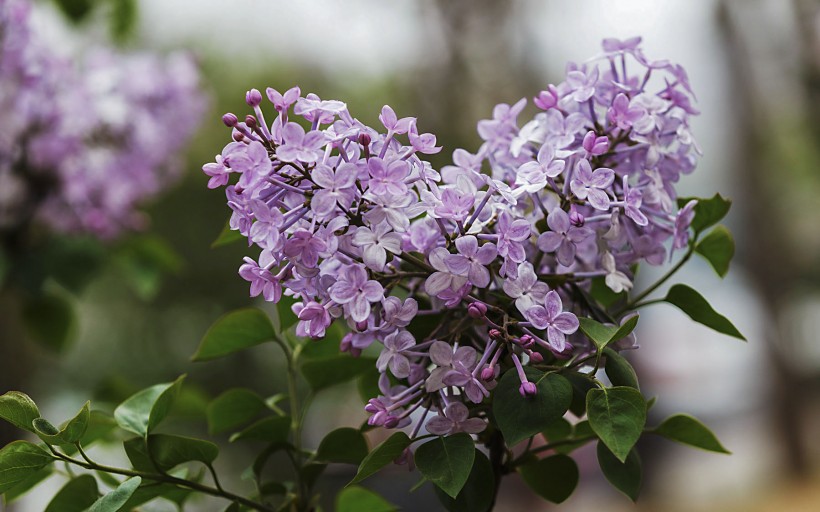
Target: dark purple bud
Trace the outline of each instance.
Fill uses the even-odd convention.
[[[534,397],[537,393],[537,389],[535,384],[531,382],[523,382],[519,388],[519,392],[523,397],[528,398]]]
[[[526,349],[530,349],[535,343],[535,341],[532,336],[528,335],[530,334],[526,334],[522,336],[521,336],[518,341],[520,345]]]
[[[578,227],[583,227],[585,223],[585,219],[583,215],[573,208],[570,212],[569,217],[570,222],[573,226]]]
[[[495,374],[494,368],[489,366],[482,369],[482,370],[480,374],[482,380],[486,382],[490,381],[494,378]]]
[[[368,326],[367,320],[363,320],[363,321],[356,322],[356,329],[361,332],[367,330]]]
[[[534,352],[532,352],[528,354],[530,358],[531,362],[538,364],[544,361],[542,354],[541,353],[532,351]]]
[[[252,89],[246,92],[246,102],[250,107],[255,107],[259,106],[262,100],[262,96],[260,91],[256,89]]]
[[[489,334],[490,338],[494,339],[498,339],[502,337],[502,334],[500,330],[494,328],[489,330]]]
[[[365,147],[370,145],[371,141],[371,137],[369,134],[365,133],[360,133],[358,137],[358,143]]]
[[[383,426],[388,429],[397,427],[400,419],[394,416],[389,416],[385,421]]]
[[[594,131],[590,131],[583,137],[583,148],[592,155],[600,155],[604,153],[608,150],[609,144],[608,138],[605,136],[598,137]]]
[[[485,316],[487,309],[486,305],[480,302],[472,302],[468,307],[467,311],[469,316],[475,319],[483,318]]]
[[[254,130],[258,125],[256,118],[252,115],[247,115],[245,118],[245,124],[252,130]]]
[[[350,349],[349,352],[352,357],[356,358],[360,357],[361,353],[362,353],[362,349],[353,347],[353,348]]]
[[[222,120],[224,124],[228,127],[234,127],[238,123],[238,119],[236,115],[232,113],[227,113],[222,116]]]
[[[232,138],[237,142],[241,142],[245,140],[245,136],[240,132],[238,131],[234,131],[232,135]]]

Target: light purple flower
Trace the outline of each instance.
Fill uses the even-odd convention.
[[[282,144],[276,150],[276,157],[285,162],[295,162],[300,161],[306,163],[313,163],[322,157],[322,152],[320,148],[325,145],[327,141],[324,133],[319,131],[311,131],[306,134],[304,130],[299,124],[290,122],[286,124],[282,129]]]
[[[467,192],[463,192],[453,188],[446,188],[441,195],[441,205],[434,207],[434,212],[438,217],[458,221],[464,221],[472,209],[474,202],[474,194]]]
[[[557,251],[557,258],[558,262],[565,266],[570,266],[574,261],[575,255],[577,250],[576,245],[593,235],[594,233],[590,228],[572,226],[570,222],[569,217],[561,208],[555,207],[550,213],[547,218],[547,223],[552,231],[542,233],[537,240],[537,245],[540,250],[548,253]]]
[[[593,173],[589,161],[585,159],[581,159],[576,166],[574,176],[576,177],[570,181],[570,187],[573,193],[580,199],[586,199],[595,209],[607,211],[610,206],[610,200],[605,190],[612,185],[615,175],[613,170],[608,168],[598,168]]]
[[[398,119],[392,108],[387,105],[384,105],[379,116],[379,119],[387,130],[396,134],[405,134],[410,130],[410,126],[417,120],[413,117],[407,117]]]
[[[432,296],[439,296],[444,290],[458,290],[467,284],[468,278],[452,271],[447,264],[447,258],[451,255],[448,250],[442,247],[439,247],[432,250],[428,257],[430,264],[436,270],[425,282],[424,288],[426,292]]]
[[[391,227],[386,223],[380,223],[372,229],[367,227],[359,227],[353,236],[352,243],[362,249],[362,258],[364,262],[369,268],[379,271],[383,271],[386,263],[387,251],[396,254],[401,254],[401,235],[392,231]]]
[[[311,173],[311,177],[315,184],[322,188],[315,192],[311,204],[311,210],[321,217],[330,216],[336,209],[337,204],[346,209],[349,208],[355,197],[355,192],[354,188],[357,176],[357,169],[354,164],[342,163],[335,169],[323,164],[317,164]]]
[[[494,260],[497,255],[497,250],[495,245],[491,243],[486,243],[479,248],[477,237],[470,235],[457,238],[455,244],[459,254],[450,254],[446,256],[445,263],[450,271],[456,275],[467,276],[472,284],[480,288],[486,288],[490,281],[490,275],[487,265]]]
[[[485,429],[487,425],[485,421],[478,418],[469,418],[469,410],[462,402],[455,401],[448,404],[444,409],[443,413],[429,420],[426,425],[426,428],[429,433],[441,436],[464,432],[470,434],[476,434],[481,432]]]
[[[407,378],[410,374],[410,362],[404,352],[410,350],[416,343],[415,339],[412,334],[405,330],[399,330],[385,337],[383,344],[384,348],[379,357],[376,364],[379,371],[384,372],[388,367],[393,375],[398,378]]]
[[[324,251],[327,244],[313,233],[304,229],[299,229],[285,242],[283,250],[284,256],[308,268],[313,268],[317,265],[320,252]]]
[[[371,157],[367,163],[369,172],[371,177],[368,183],[368,188],[373,194],[380,195],[384,194],[398,196],[407,193],[407,187],[404,182],[410,171],[410,166],[408,162],[398,159],[388,162],[376,157]]]
[[[282,293],[281,282],[266,268],[266,264],[271,263],[270,257],[268,252],[264,251],[260,256],[260,261],[264,264],[261,266],[252,259],[248,257],[244,258],[245,263],[239,268],[239,274],[242,278],[251,283],[250,296],[255,297],[262,294],[265,300],[272,302],[278,302]]]
[[[640,210],[642,203],[643,194],[639,189],[631,188],[628,183],[628,177],[624,175],[623,180],[624,208],[626,216],[630,218],[639,226],[648,226],[648,219]]]
[[[631,128],[633,124],[643,118],[646,114],[646,110],[638,106],[630,106],[630,100],[625,94],[619,93],[613,101],[612,105],[607,112],[607,118],[621,130],[627,130]]]
[[[694,209],[697,204],[697,200],[691,200],[682,208],[678,212],[675,218],[674,231],[674,240],[673,247],[676,249],[680,249],[686,247],[689,242],[689,228],[694,218],[695,213]]]
[[[502,257],[506,258],[516,263],[523,262],[526,257],[524,247],[524,243],[530,238],[532,231],[532,226],[526,219],[513,219],[512,215],[507,211],[503,211],[499,214],[496,229],[498,235],[497,246],[498,254]]]
[[[325,305],[312,301],[304,305],[297,303],[299,305],[294,305],[294,312],[300,321],[296,330],[297,335],[304,336],[308,336],[315,339],[324,337],[327,327],[329,327],[332,321],[331,316]]]
[[[345,310],[353,321],[358,322],[365,321],[370,316],[371,308],[370,303],[383,300],[383,286],[377,281],[368,279],[368,275],[364,267],[360,265],[350,265],[343,269],[338,279],[330,289],[330,297],[336,302],[344,305]]]
[[[550,144],[546,143],[540,149],[536,157],[536,161],[528,161],[519,167],[516,179],[516,183],[530,193],[538,192],[547,186],[547,178],[554,178],[558,176],[563,172],[566,162],[563,160],[555,159],[555,148]]]
[[[278,243],[280,239],[280,229],[282,225],[283,219],[281,212],[277,209],[270,208],[267,204],[260,200],[253,200],[251,203],[251,209],[256,220],[250,229],[250,239],[261,247],[267,249],[273,249]]]
[[[474,369],[477,362],[477,351],[471,347],[465,346],[455,348],[451,345],[442,341],[435,341],[429,348],[430,359],[437,367],[431,373],[425,383],[425,387],[428,392],[435,391],[442,388],[447,385],[444,381],[447,375],[451,373],[457,368],[464,368],[468,370]]]
[[[597,66],[587,73],[580,70],[576,70],[568,72],[566,82],[572,94],[572,99],[579,103],[589,100],[595,94],[595,87],[599,76]]]
[[[560,297],[557,292],[553,290],[547,293],[545,299],[544,306],[534,306],[527,310],[525,317],[538,329],[547,331],[547,336],[549,344],[558,352],[562,352],[567,348],[566,335],[572,334],[577,331],[579,324],[577,317],[572,313],[563,311],[563,305]]]
[[[549,286],[545,283],[538,281],[532,264],[528,262],[524,262],[518,265],[518,276],[514,279],[506,279],[503,284],[503,291],[510,297],[515,299],[515,304],[519,311],[523,314],[531,307],[536,305],[544,300],[549,290]]]

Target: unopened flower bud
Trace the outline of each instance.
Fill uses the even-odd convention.
[[[361,332],[366,331],[368,327],[368,323],[366,319],[362,321],[356,322],[356,329]]]
[[[358,137],[358,143],[362,145],[363,146],[369,146],[372,140],[370,135],[366,133],[360,133]]]
[[[247,115],[245,118],[245,123],[251,130],[255,129],[258,125],[256,118],[252,115]]]
[[[494,339],[498,339],[502,337],[502,334],[500,330],[493,328],[494,329],[490,329],[488,335],[489,333],[490,338]]]
[[[486,382],[491,381],[495,376],[495,372],[493,367],[490,366],[483,368],[480,374],[481,379]]]
[[[252,89],[246,92],[246,102],[249,106],[254,107],[258,106],[262,100],[262,96],[260,91],[256,89]]]
[[[233,140],[237,142],[242,142],[245,138],[245,137],[241,132],[234,130],[234,131],[232,135]]]
[[[519,388],[519,392],[523,397],[528,398],[534,397],[537,393],[537,389],[535,384],[531,382],[523,382]]]
[[[386,428],[391,429],[389,428],[394,428],[398,425],[399,421],[398,417],[393,416],[389,416],[385,421],[383,426]]]
[[[569,214],[569,219],[571,224],[576,227],[583,227],[585,223],[585,218],[583,215],[573,208]]]
[[[238,119],[236,115],[232,113],[227,113],[222,116],[222,120],[224,124],[228,127],[234,127],[238,123]]]
[[[472,302],[468,307],[467,312],[469,316],[475,319],[483,318],[485,316],[487,309],[486,305],[480,302]]]
[[[523,348],[527,349],[531,348],[535,343],[533,337],[528,334],[525,334],[519,338],[518,342]]]
[[[547,90],[541,91],[538,96],[534,98],[534,102],[537,107],[546,110],[553,108],[557,105],[558,101],[558,95],[557,88],[553,85],[549,85]]]
[[[529,353],[528,354],[531,362],[534,363],[538,364],[544,361],[543,355],[538,352],[533,351]]]

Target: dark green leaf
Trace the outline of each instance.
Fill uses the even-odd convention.
[[[245,236],[241,234],[238,230],[230,230],[230,218],[225,223],[220,233],[211,245],[211,248],[216,248],[232,244],[240,240],[245,239]]]
[[[40,417],[40,413],[34,401],[26,394],[16,391],[9,391],[0,397],[0,419],[4,420],[21,429],[34,433],[32,422],[36,419]]]
[[[336,501],[336,512],[394,512],[398,509],[380,496],[372,491],[359,486],[352,486],[343,489],[337,496]]]
[[[723,198],[720,194],[717,194],[710,199],[694,198],[678,198],[678,206],[682,208],[692,199],[697,199],[698,202],[694,209],[695,215],[691,225],[695,232],[699,233],[720,221],[728,212],[731,205],[731,201]]]
[[[28,333],[33,339],[47,348],[56,352],[62,351],[75,335],[76,327],[74,308],[69,298],[54,294],[46,294],[27,301],[23,308],[22,315]]]
[[[356,476],[348,485],[356,484],[375,473],[401,455],[404,450],[411,444],[410,438],[403,432],[396,432],[369,453],[360,464]]]
[[[346,463],[359,465],[368,453],[368,447],[366,439],[358,429],[344,427],[332,431],[323,438],[318,448],[316,458],[321,461],[339,463]]]
[[[146,300],[153,298],[159,290],[164,275],[180,273],[183,260],[166,241],[156,236],[146,236],[131,237],[119,248],[115,256],[115,260],[134,291],[142,298]]]
[[[361,399],[365,403],[381,394],[378,383],[381,374],[380,374],[375,366],[360,375],[357,379],[357,390]]]
[[[640,392],[630,387],[612,387],[614,388],[596,389],[590,390],[587,396],[587,412],[590,426],[593,430],[619,460],[623,462],[642,433],[646,420],[646,403]]]
[[[53,465],[47,465],[10,489],[4,494],[4,500],[6,504],[14,502],[15,500],[24,495],[33,488],[40,484],[45,479],[52,475],[53,471]]]
[[[579,478],[579,472],[576,464],[573,459],[566,455],[558,454],[519,467],[518,470],[527,484],[536,494],[553,503],[561,503],[569,497],[577,486]]]
[[[416,450],[414,459],[417,467],[424,477],[433,483],[450,496],[455,498],[464,486],[469,476],[475,458],[475,444],[469,434],[459,433],[445,437],[438,437],[419,446]]]
[[[315,393],[319,391],[337,384],[351,380],[364,373],[375,365],[375,359],[364,357],[355,358],[346,355],[328,359],[306,361],[301,368],[302,373]]]
[[[212,464],[218,455],[220,449],[213,443],[198,439],[173,435],[161,434],[153,434],[148,436],[148,444],[150,451],[161,470],[167,471],[182,463],[196,461],[208,465]]]
[[[138,392],[130,397],[117,407],[114,412],[114,417],[118,425],[125,430],[144,437],[151,431],[167,416],[174,399],[185,376],[185,374],[173,382],[155,385]]]
[[[53,462],[53,457],[41,448],[27,441],[14,441],[0,450],[0,494],[3,494],[31,477],[43,468]]]
[[[306,463],[299,471],[300,480],[310,488],[313,486],[326,468],[328,464],[320,463]]]
[[[291,425],[291,418],[288,416],[271,416],[260,420],[254,423],[243,430],[234,434],[230,438],[230,442],[242,440],[247,440],[262,441],[272,443],[287,441]]]
[[[595,387],[595,384],[588,378],[581,375],[576,372],[567,372],[562,375],[570,382],[572,389],[572,398],[569,410],[577,417],[580,418],[586,414],[586,396],[589,390]]]
[[[663,300],[679,308],[693,320],[722,333],[745,341],[745,338],[728,319],[714,310],[702,295],[693,289],[685,285],[677,284],[670,288],[666,296]]]
[[[114,39],[124,41],[132,32],[137,22],[138,16],[137,0],[114,0],[112,4],[111,21],[111,32]]]
[[[670,417],[663,421],[653,432],[674,441],[710,451],[729,454],[730,452],[721,444],[717,438],[708,428],[695,418],[691,416],[683,414],[678,414]]]
[[[581,331],[595,344],[599,351],[603,350],[606,346],[623,338],[630,334],[636,328],[638,321],[638,315],[634,315],[629,318],[620,326],[608,326],[600,323],[590,318],[583,317],[579,318]]]
[[[210,434],[215,434],[235,429],[250,422],[267,408],[263,399],[251,390],[243,388],[235,388],[224,392],[209,404],[206,412]]]
[[[54,0],[62,13],[71,21],[75,23],[78,23],[84,20],[92,10],[94,2],[94,0]]]
[[[89,406],[91,402],[86,402],[74,418],[67,421],[58,429],[43,418],[38,418],[33,421],[33,425],[38,436],[46,443],[52,445],[72,445],[79,441],[85,433],[88,427],[90,416]]]
[[[310,339],[304,342],[299,356],[301,360],[314,360],[334,358],[343,355],[340,351],[340,342],[346,331],[339,323],[333,323],[327,330],[325,336],[319,339],[315,340]],[[294,334],[293,338],[297,338]]]
[[[119,512],[141,484],[141,477],[132,477],[125,481],[116,489],[97,500],[88,510],[88,512]]]
[[[493,403],[493,415],[509,446],[513,446],[519,442],[542,431],[551,423],[564,415],[570,405],[572,397],[572,386],[563,376],[554,373],[547,374],[526,366],[524,369],[528,379],[537,385],[537,393],[535,397],[524,397],[519,393],[520,381],[515,370],[508,370],[501,378],[494,392]]]
[[[637,450],[633,447],[628,454],[625,461],[621,462],[607,447],[603,442],[599,441],[597,445],[597,458],[602,471],[607,480],[618,490],[622,492],[634,502],[638,497],[640,491],[642,479],[642,467],[640,458]]]
[[[467,481],[462,489],[454,499],[436,486],[435,490],[438,498],[449,512],[487,512],[492,505],[495,486],[495,478],[492,466],[486,456],[480,450],[475,450],[475,459]]]
[[[733,238],[726,226],[718,225],[705,237],[698,243],[695,249],[696,252],[706,258],[720,277],[724,277],[728,272],[730,263],[735,253],[735,246]]]
[[[551,443],[569,438],[572,434],[573,430],[573,426],[568,421],[562,417],[552,422],[544,429],[542,433],[547,441],[547,442]]]
[[[44,512],[84,512],[97,500],[99,495],[97,483],[94,477],[88,474],[84,474],[72,479],[62,487],[50,502]]]
[[[273,340],[275,336],[274,327],[266,314],[258,309],[249,308],[231,312],[218,319],[209,329],[204,336],[196,353],[192,359],[196,361],[204,361],[226,356],[237,351],[252,347]]]
[[[640,389],[636,373],[631,365],[623,356],[611,349],[608,348],[603,351],[606,358],[605,370],[608,377],[614,386],[625,386],[632,387],[636,389]]]
[[[284,332],[292,326],[297,323],[298,319],[290,307],[297,301],[292,297],[283,295],[278,303],[276,303],[276,317],[278,325],[278,332]]]

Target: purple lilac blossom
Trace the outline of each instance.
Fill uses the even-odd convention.
[[[541,111],[518,126],[526,101],[499,105],[476,127],[483,142],[476,152],[458,148],[440,174],[424,158],[439,151],[434,134],[419,132],[419,120],[382,106],[377,127],[368,126],[356,119],[342,102],[323,99],[294,87],[283,94],[268,88],[267,96],[277,116],[265,122],[261,94],[247,95],[253,112],[242,121],[232,113],[223,117],[233,137],[213,163],[203,166],[211,187],[224,187],[233,216],[231,224],[261,250],[258,264],[250,257],[239,271],[254,293],[276,303],[284,293],[296,300],[297,335],[318,337],[335,321],[347,328],[340,348],[354,356],[378,342],[381,395],[368,401],[369,424],[397,429],[415,422],[414,433],[425,423],[432,434],[479,433],[487,419],[485,404],[503,370],[517,372],[524,397],[539,393],[522,368],[594,352],[595,346],[580,333],[578,317],[594,317],[585,298],[595,278],[619,295],[632,289],[636,263],[658,264],[688,243],[695,202],[677,210],[675,186],[681,175],[693,171],[699,151],[689,130],[694,100],[686,76],[677,65],[645,59],[637,39],[603,41],[604,53],[580,66],[569,65],[565,81],[547,86],[534,100]],[[258,160],[262,145],[270,164]],[[401,384],[390,388],[388,374]],[[421,419],[409,416],[421,407]]]

